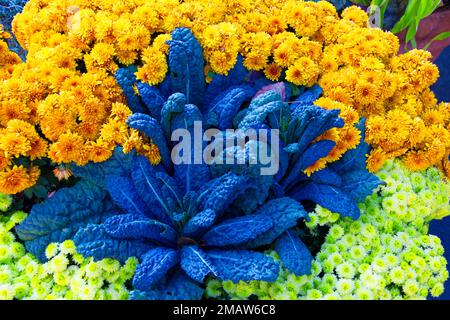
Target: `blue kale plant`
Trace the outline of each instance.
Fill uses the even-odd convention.
[[[102,163],[90,163],[82,167],[73,166],[74,174],[81,180],[73,187],[58,190],[53,197],[33,207],[28,217],[16,230],[30,252],[45,260],[45,247],[50,243],[73,238],[80,253],[99,259],[110,257],[123,261],[132,256],[141,260],[133,279],[133,299],[200,299],[203,293],[202,284],[206,277],[215,277],[224,280],[255,280],[274,281],[278,276],[281,264],[262,252],[275,248],[284,267],[297,275],[310,273],[312,254],[299,237],[298,222],[309,217],[303,204],[317,203],[333,211],[356,218],[360,215],[357,203],[371,193],[380,181],[365,170],[365,156],[369,150],[363,139],[357,148],[346,153],[341,160],[309,176],[304,174],[305,169],[319,159],[326,156],[334,146],[334,142],[327,140],[316,141],[317,137],[329,129],[344,125],[338,110],[326,110],[314,105],[322,90],[316,86],[308,90],[283,83],[273,83],[257,72],[249,72],[243,67],[241,57],[227,76],[215,75],[207,86],[203,73],[203,59],[201,47],[188,28],[175,29],[169,42],[169,74],[160,86],[150,86],[139,81],[134,76],[135,66],[122,67],[115,75],[134,114],[128,118],[128,126],[138,130],[158,146],[162,159],[160,165],[152,166],[146,158],[133,152],[125,155],[118,146],[110,159]],[[227,139],[226,129],[265,129],[269,137],[280,136],[280,145],[274,152],[279,156],[279,169],[275,175],[260,175],[263,165],[250,163],[252,147],[272,146],[272,138],[265,141],[250,139],[243,145],[225,148],[213,157],[210,163],[193,161],[195,141],[191,141],[190,161],[172,162],[176,145],[170,138],[177,129],[183,129],[195,135],[196,121],[203,122],[202,132],[213,127]],[[235,160],[230,164],[217,161],[230,156]],[[213,144],[201,141],[202,149]]]

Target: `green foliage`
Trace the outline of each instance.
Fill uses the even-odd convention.
[[[417,48],[415,37],[421,20],[432,14],[439,5],[441,1],[439,0],[430,0],[426,1],[416,0],[410,0],[407,6],[404,14],[396,24],[391,31],[394,33],[398,33],[406,29],[407,29],[405,40],[405,48],[407,49],[409,44],[412,44],[413,48]]]
[[[450,213],[449,197],[450,193],[450,184],[443,181],[442,175],[435,167],[422,172],[410,172],[398,161],[388,161],[378,175],[386,183],[360,204],[361,216],[356,222],[348,218],[336,219],[336,215],[321,208],[311,213],[311,220],[308,225],[313,231],[322,225],[330,225],[325,241],[313,262],[311,270],[312,274],[298,277],[283,269],[275,283],[256,281],[234,283],[230,281],[222,282],[210,280],[207,285],[206,293],[208,297],[221,299],[228,298],[246,299],[250,298],[267,299],[424,299],[430,295],[439,296],[444,290],[444,283],[449,275],[446,268],[447,262],[443,255],[444,250],[438,237],[428,234],[429,221],[441,218]],[[272,251],[272,255],[277,258],[276,252]]]
[[[450,38],[450,31],[445,31],[447,32],[443,32],[434,37],[427,45],[425,45],[423,49],[426,50],[428,49],[431,44],[435,41],[440,41],[444,40],[448,38]]]
[[[42,264],[32,255],[26,252],[25,248],[21,243],[17,242],[12,229],[26,218],[27,214],[22,211],[18,211],[8,216],[0,216],[0,300],[25,299],[128,299],[128,292],[125,283],[132,278],[138,261],[133,258],[128,259],[122,267],[118,261],[111,259],[104,259],[95,263],[91,258],[84,258],[76,252],[75,244],[70,240],[59,243],[52,243],[47,247],[45,252],[48,262]]]
[[[409,33],[409,29],[414,29],[411,27],[418,26],[419,21],[430,15],[439,5],[441,1],[439,0],[429,0],[425,1],[417,0],[409,0],[409,1],[404,14],[394,27],[393,26],[392,32],[397,33],[407,28]],[[414,36],[416,29],[413,33]]]

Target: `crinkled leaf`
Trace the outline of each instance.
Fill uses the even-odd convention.
[[[151,139],[152,143],[158,147],[159,152],[161,156],[162,162],[166,167],[170,167],[171,162],[170,153],[162,130],[156,119],[155,119],[150,116],[145,114],[141,114],[137,113],[132,115],[127,118],[127,123],[130,127],[140,131],[146,135],[147,137]]]
[[[247,113],[239,124],[239,129],[246,130],[252,128],[258,129],[264,127],[264,123],[268,116],[272,113],[278,112],[283,106],[280,95],[274,91],[269,91],[252,100],[251,104],[250,104],[248,113]]]
[[[131,292],[130,300],[199,300],[202,298],[204,290],[194,281],[183,273],[184,272],[179,271],[174,274],[168,282],[168,283],[161,286],[158,290],[144,291],[135,290]]]
[[[172,156],[175,162],[174,167],[175,174],[184,192],[195,191],[201,186],[209,180],[210,176],[209,170],[207,165],[203,163],[202,154],[204,142],[195,138],[198,136],[203,137],[201,125],[202,116],[199,109],[194,105],[189,104],[184,106],[183,112],[177,114],[172,118],[171,127],[171,133],[178,129],[184,129],[189,131],[190,135],[182,135],[182,148],[178,149],[179,154],[174,150],[172,150]],[[189,144],[190,150],[184,147],[186,143]],[[194,126],[197,120],[200,126]],[[185,141],[185,139],[190,139],[190,141]]]
[[[288,104],[287,103],[283,103],[278,111],[276,112],[269,113],[268,118],[269,125],[271,129],[278,129],[282,133],[286,131],[287,131],[289,124],[291,116],[290,108]]]
[[[216,217],[215,211],[208,209],[198,213],[187,222],[183,229],[183,235],[188,237],[192,237],[196,238],[201,236],[214,224]]]
[[[280,93],[272,90],[271,91],[265,92],[265,93],[253,98],[248,108],[251,112],[265,106],[266,105],[272,102],[281,102],[282,100]]]
[[[242,193],[248,188],[248,177],[243,176],[239,176],[233,173],[228,173],[218,178],[211,180],[208,187],[201,193],[200,202],[202,210],[212,209],[218,216],[222,215],[232,202]]]
[[[172,94],[170,87],[170,77],[166,76],[162,82],[158,85],[158,88],[163,98],[166,99]]]
[[[336,142],[329,140],[322,140],[313,144],[306,149],[300,156],[299,161],[301,164],[299,168],[302,171],[313,164],[320,159],[327,156],[332,149],[336,146]]]
[[[126,214],[112,217],[107,219],[103,224],[105,231],[112,237],[118,239],[149,240],[155,242],[156,244],[171,245],[175,245],[177,240],[178,235],[174,229],[168,225],[141,215]]]
[[[137,89],[141,98],[148,110],[151,116],[156,119],[159,120],[161,116],[161,110],[165,101],[163,97],[158,88],[142,82],[137,82]]]
[[[276,157],[266,158],[273,154],[269,145],[261,141],[251,140],[245,144],[244,148],[237,146],[227,148],[214,158],[210,167],[213,176],[220,176],[230,172],[234,173],[241,176],[246,176],[249,180],[246,186],[246,190],[236,197],[233,207],[239,211],[248,214],[252,212],[268,198],[270,188],[273,182],[273,174],[270,170],[276,170],[276,165],[277,161]],[[268,155],[265,159],[261,157],[263,152]],[[270,159],[270,163],[265,161]]]
[[[273,112],[268,114],[269,125],[271,129],[279,129],[281,132],[286,131],[289,124],[291,114],[289,105],[287,103],[283,103],[278,112]],[[272,91],[278,95],[282,101],[286,101],[286,99],[290,93],[288,88],[284,82],[279,82],[275,83],[272,83],[263,87],[257,92],[253,98],[254,99],[268,92],[268,91]]]
[[[239,126],[239,124],[245,117],[249,112],[249,109],[247,108],[240,110],[235,116],[233,120],[233,126],[234,128],[238,128]]]
[[[297,225],[297,221],[301,218],[306,218],[309,216],[301,204],[293,199],[286,197],[275,199],[269,201],[258,209],[255,213],[257,215],[263,215],[267,217],[267,219],[272,221],[273,226],[267,231],[261,234],[255,239],[243,244],[242,247],[249,248],[255,248],[263,245],[267,245],[273,243],[273,241],[286,231]]]
[[[243,250],[208,250],[207,254],[210,259],[218,271],[219,277],[223,280],[230,280],[234,282],[254,280],[258,280],[272,282],[277,279],[280,267],[278,262],[277,262],[271,257],[258,252],[255,252]]]
[[[185,271],[188,276],[197,281],[201,283],[203,282],[205,277],[209,274],[217,277],[218,273],[216,269],[205,252],[196,246],[184,246],[181,250],[181,268]]]
[[[345,192],[341,188],[334,186],[322,184],[317,184],[313,182],[308,182],[296,187],[289,195],[290,196],[299,201],[309,200],[335,213],[338,213],[344,216],[348,216],[356,220],[360,215],[360,211],[355,201]]]
[[[302,105],[312,105],[321,95],[323,91],[321,87],[320,86],[316,84],[299,96],[297,98],[291,105],[291,107],[293,110],[299,106]]]
[[[235,245],[255,239],[259,235],[273,227],[273,221],[269,219],[268,220],[266,215],[248,215],[226,220],[210,229],[202,238],[206,245],[211,246],[224,246]]]
[[[178,92],[185,94],[188,102],[200,106],[202,105],[205,89],[205,80],[203,70],[204,65],[203,52],[201,47],[189,28],[176,28],[171,34],[171,40],[168,41],[169,47],[169,53],[168,62],[169,66],[170,88],[173,93]]]
[[[41,260],[45,260],[45,248],[52,242],[60,242],[72,238],[79,229],[91,223],[100,223],[106,218],[116,213],[113,211],[105,211],[105,207],[111,207],[105,193],[98,187],[86,181],[83,181],[70,188],[63,188],[59,190],[50,198],[39,204],[35,204],[27,218],[19,225],[15,229],[18,235],[25,243],[26,249]]]
[[[79,230],[73,239],[79,253],[87,257],[92,257],[96,260],[101,260],[105,258],[113,258],[123,263],[130,257],[135,257],[139,258],[149,250],[155,247],[152,244],[139,240],[115,239],[108,235],[105,229],[102,225],[96,225],[92,224],[84,228]]]
[[[324,168],[324,169],[314,172],[310,177],[311,181],[318,184],[325,184],[337,186],[341,186],[342,184],[342,180],[339,174],[328,168]]]
[[[161,290],[161,299],[166,300],[200,300],[203,294],[203,289],[195,282],[183,273],[181,272],[176,272],[171,278],[164,290]]]
[[[366,197],[371,194],[375,188],[379,186],[382,182],[378,177],[370,173],[365,169],[357,170],[347,173],[342,176],[342,185],[341,189],[352,197],[356,203],[363,202]]]
[[[220,130],[224,130],[232,128],[234,118],[244,101],[248,100],[252,97],[255,92],[253,88],[247,85],[242,85],[237,87],[232,87],[225,91],[220,95],[215,100],[211,107],[205,115],[207,117],[206,122],[209,125],[216,127]]]
[[[183,202],[183,188],[176,179],[170,176],[163,170],[156,172],[155,177],[162,182],[162,192],[166,195],[166,199],[169,203],[168,207],[172,209],[175,203],[181,207]]]
[[[326,110],[316,106],[304,105],[300,105],[293,111],[286,138],[288,143],[299,142],[298,151],[301,154],[311,142],[319,136],[328,130],[335,127],[341,127],[344,125],[344,121],[338,117],[340,110]]]
[[[318,160],[328,155],[331,150],[335,147],[336,143],[330,140],[321,140],[311,145],[302,153],[300,153],[296,161],[293,165],[289,172],[289,175],[282,181],[282,185],[289,190],[289,186],[296,183],[299,177],[304,171],[307,168],[313,164]]]
[[[146,158],[142,156],[135,156],[132,168],[132,178],[136,192],[149,209],[152,216],[156,217],[161,221],[168,223],[171,223],[171,213],[173,209],[167,201],[169,199],[175,199],[181,195],[177,194],[178,191],[174,188],[166,189],[164,187],[164,182],[158,178],[156,167],[152,166]]]
[[[135,113],[144,113],[147,111],[140,99],[135,93],[134,87],[138,82],[136,78],[135,73],[137,71],[137,67],[135,65],[131,65],[126,67],[120,68],[116,71],[115,77],[117,82],[121,88],[127,100],[127,104],[130,109]]]
[[[146,254],[142,256],[142,262],[137,266],[133,280],[133,288],[144,291],[152,289],[167,273],[167,272],[179,262],[179,255],[178,251],[171,249],[161,247],[157,247],[149,250]]]
[[[194,130],[194,122],[199,121],[197,122],[202,122],[202,115],[200,111],[197,106],[190,104],[184,105],[183,112],[177,114],[172,118],[171,127],[171,133],[177,129],[184,129],[188,130],[193,136]]]
[[[166,140],[170,142],[171,134],[171,126],[172,118],[178,114],[184,111],[184,107],[187,103],[186,96],[181,93],[175,93],[169,96],[167,100],[164,104],[161,111],[161,127],[164,133]]]
[[[282,150],[286,151],[289,154],[294,154],[299,153],[300,149],[300,144],[298,143],[290,143]]]
[[[203,137],[203,132],[201,127],[195,127],[194,121],[199,121],[201,124],[202,115],[196,106],[192,105],[185,105],[183,112],[176,115],[173,119],[171,126],[172,132],[177,129],[185,129],[189,131],[191,140],[189,141],[190,151],[183,148],[179,155],[176,156],[190,158],[185,161],[180,161],[174,165],[175,176],[181,186],[184,193],[197,190],[211,179],[210,172],[208,166],[203,161],[202,153],[204,146],[204,142],[195,138],[198,136]],[[188,137],[183,136],[183,145]]]
[[[278,150],[279,168],[278,172],[277,173],[274,177],[274,181],[279,181],[286,173],[287,170],[289,166],[289,155],[288,153],[283,146],[284,146],[284,142],[280,140],[280,145]]]
[[[140,300],[162,300],[160,297],[161,293],[159,291],[155,290],[148,291],[132,290],[129,294],[129,295],[128,299],[131,300],[135,301]]]
[[[284,82],[278,82],[273,84],[271,84],[263,87],[254,95],[254,99],[255,98],[269,91],[274,91],[279,94],[283,102],[286,98],[286,87]]]
[[[127,177],[123,177],[111,175],[106,178],[107,188],[112,198],[117,205],[124,210],[129,213],[134,214],[144,215],[149,213],[149,209],[139,196],[135,188],[131,179]]]
[[[179,164],[174,166],[175,175],[179,183],[182,187],[182,190],[186,193],[192,191],[197,191],[201,187],[207,183],[211,178],[210,171],[208,165],[204,164]]]
[[[282,262],[284,267],[288,269],[291,272],[298,276],[302,276],[311,272],[311,267],[313,258],[309,250],[305,245],[299,238],[292,230],[287,230],[281,237],[276,240],[275,245],[275,249],[279,256]]]
[[[255,209],[264,203],[269,196],[271,186],[273,185],[273,175],[261,175],[256,178],[253,178],[249,184],[247,190],[236,198],[233,203],[233,208],[239,208],[239,211],[247,215],[253,213]]]
[[[198,203],[197,198],[198,196],[196,192],[191,191],[191,192],[186,193],[183,197],[182,203],[183,203],[182,207],[185,209],[187,216],[189,219],[193,217],[199,213],[198,208]]]
[[[230,172],[234,173],[241,176],[247,176],[249,180],[245,191],[236,197],[233,204],[233,210],[246,214],[250,214],[259,206],[264,203],[268,196],[273,180],[274,175],[273,170],[276,170],[276,165],[277,161],[276,154],[272,152],[269,145],[262,141],[249,140],[243,148],[239,146],[234,146],[226,149],[215,157],[210,168],[213,176],[220,176]],[[272,158],[261,158],[262,152]],[[231,164],[227,164],[229,159],[232,159]],[[269,163],[261,160],[270,160]],[[269,137],[268,141],[273,141]],[[272,172],[268,171],[272,168]]]
[[[238,130],[233,133],[223,133],[221,137],[213,141],[210,146],[214,149],[218,147],[223,150],[215,155],[210,162],[211,171],[213,176],[220,176],[230,171],[240,175],[247,175],[253,178],[257,178],[263,175],[273,175],[276,169],[279,156],[278,152],[279,150],[278,146],[270,144],[279,139],[277,132],[269,129],[265,132],[260,132],[254,135]],[[228,147],[229,143],[233,146]],[[270,169],[274,170],[268,171]]]

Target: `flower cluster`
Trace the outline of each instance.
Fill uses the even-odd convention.
[[[0,77],[3,81],[0,86],[0,192],[14,194],[32,186],[37,182],[40,172],[38,166],[33,165],[33,161],[46,156],[56,164],[75,162],[81,166],[89,161],[100,162],[109,158],[116,144],[124,143],[127,138],[134,137],[137,150],[145,154],[152,148],[151,143],[138,137],[136,132],[127,128],[125,120],[131,113],[122,94],[121,90],[113,76],[100,68],[86,73],[78,60],[84,54],[65,41],[65,36],[53,30],[47,44],[38,44],[30,39],[30,52],[25,63],[20,63],[20,59],[15,53],[9,52],[6,43],[0,40],[1,59],[0,64]],[[1,32],[2,37],[6,37],[7,33]]]
[[[326,49],[324,58],[330,66],[330,71],[322,76],[319,81],[324,90],[324,96],[351,106],[362,116],[368,117],[367,128],[367,140],[374,148],[368,159],[368,168],[374,172],[380,169],[387,159],[403,156],[406,164],[412,170],[422,170],[434,165],[440,167],[449,176],[450,129],[450,108],[448,103],[438,104],[433,92],[428,88],[438,80],[439,70],[431,61],[431,53],[420,50],[414,50],[398,56],[392,55],[398,48],[398,41],[389,34],[376,29],[360,29],[350,30],[339,38],[337,43],[329,45]]]
[[[264,71],[269,79],[278,80],[286,70],[286,78],[298,85],[313,85],[329,65],[323,54],[322,46],[336,40],[341,33],[332,27],[339,19],[335,8],[330,2],[290,1],[206,1],[200,0],[190,1],[160,0],[149,3],[138,1],[116,4],[108,0],[98,0],[90,2],[72,0],[67,3],[44,1],[30,1],[14,21],[13,27],[18,40],[29,52],[29,56],[41,56],[40,52],[43,47],[56,47],[62,45],[72,52],[64,63],[73,64],[78,59],[82,60],[87,71],[104,70],[114,72],[120,64],[128,65],[138,61],[142,65],[137,74],[140,79],[153,85],[162,81],[167,70],[165,41],[170,38],[169,34],[177,27],[189,27],[205,50],[206,70],[226,75],[236,62],[239,53],[244,57],[244,64],[249,70]],[[367,16],[363,13],[352,8],[345,10],[342,21],[348,30],[365,26]]]
[[[36,166],[27,167],[21,164],[17,165],[12,159],[18,159],[23,156],[28,156],[31,160],[41,157],[46,154],[47,142],[39,135],[33,125],[25,121],[17,119],[11,119],[5,128],[0,128],[0,192],[10,194],[16,193],[32,186],[37,182],[40,174],[40,169]],[[1,112],[8,110],[0,110]]]
[[[306,171],[307,174],[323,168],[328,164],[341,158],[346,151],[356,148],[360,140],[361,136],[359,130],[354,125],[358,122],[359,118],[357,111],[350,106],[326,97],[323,97],[316,100],[314,104],[328,110],[340,110],[340,116],[345,122],[343,128],[334,128],[328,131],[318,139],[327,139],[336,142],[336,146],[329,152],[327,156],[319,160],[309,167]]]
[[[15,53],[9,50],[6,40],[11,38],[10,34],[4,31],[4,28],[2,24],[0,24],[0,80],[6,79],[7,75],[9,76],[12,72],[13,66],[21,61],[20,57]]]
[[[336,221],[336,215],[319,208],[311,216],[309,226],[313,229],[320,225],[331,224],[328,234],[312,265],[312,275],[298,277],[286,271],[281,272],[276,283],[258,282],[258,281],[234,283],[230,281],[222,282],[214,280],[209,281],[206,293],[210,297],[219,298],[227,296],[244,299],[254,296],[263,299],[423,299],[431,295],[435,297],[441,295],[444,289],[443,285],[449,275],[446,269],[447,262],[443,255],[444,250],[438,237],[427,234],[430,219],[438,219],[450,214],[449,196],[450,192],[450,184],[442,182],[442,175],[435,167],[425,171],[410,173],[399,160],[389,160],[378,174],[387,183],[376,192],[367,198],[361,205],[362,215],[358,221],[352,221],[346,218]]]
[[[34,160],[47,156],[55,163],[75,163],[82,165],[89,161],[100,162],[109,158],[116,144],[121,144],[134,133],[126,127],[125,119],[132,113],[125,104],[114,78],[103,72],[82,74],[74,69],[56,67],[51,59],[66,59],[66,51],[59,49],[59,54],[51,48],[46,48],[46,63],[29,63],[34,66],[30,70],[21,63],[15,68],[12,77],[1,83],[0,104],[0,192],[14,194],[34,185],[39,176],[39,168],[33,165]],[[30,160],[27,167],[20,160],[24,157]],[[39,130],[35,129],[38,124]]]
[[[379,30],[366,28],[367,14],[356,7],[345,8],[340,18],[332,3],[293,0],[279,1],[216,1],[193,0],[189,1],[163,0],[148,2],[137,0],[119,3],[108,0],[83,1],[75,0],[65,1],[31,0],[12,22],[14,33],[21,45],[28,50],[27,61],[9,70],[7,79],[0,86],[0,127],[7,128],[10,120],[21,120],[38,127],[41,135],[48,143],[39,142],[37,147],[23,135],[15,133],[14,142],[20,142],[20,156],[33,160],[32,152],[41,157],[46,156],[56,163],[75,162],[81,166],[90,160],[100,162],[109,158],[116,144],[132,143],[125,150],[137,146],[140,153],[148,156],[152,163],[158,163],[158,152],[149,141],[144,142],[137,132],[128,130],[122,118],[113,111],[119,109],[120,116],[127,112],[124,97],[112,76],[121,66],[137,64],[136,77],[148,85],[160,84],[166,77],[169,62],[167,41],[171,39],[170,33],[177,27],[189,27],[199,41],[205,58],[204,71],[209,81],[217,74],[228,74],[241,55],[246,69],[261,72],[272,81],[285,80],[299,86],[311,86],[318,82],[323,86],[325,99],[319,103],[323,106],[333,104],[325,98],[340,102],[344,108],[352,111],[351,119],[357,120],[356,110],[362,115],[378,114],[380,108],[389,109],[392,105],[427,104],[428,108],[422,118],[425,123],[416,120],[394,135],[394,139],[386,139],[391,129],[377,129],[377,118],[372,119],[368,139],[377,147],[369,159],[369,168],[375,172],[386,158],[407,154],[407,162],[413,168],[422,168],[438,163],[448,171],[448,117],[441,110],[449,110],[445,104],[438,109],[428,86],[434,82],[438,74],[436,67],[426,60],[426,54],[420,51],[396,57],[399,45],[398,40],[393,34]],[[15,193],[34,184],[38,175],[36,170],[31,173],[32,164],[22,167],[16,165],[16,155],[1,155],[6,152],[0,144],[0,192]],[[317,164],[317,169],[340,157],[346,149],[356,147],[357,133],[350,124],[345,128],[333,130],[327,138],[338,142],[330,157]],[[408,135],[414,136],[418,130],[422,139],[414,144],[405,146]],[[409,113],[410,107],[402,108],[405,116],[412,119],[417,115]],[[417,102],[418,95],[428,102]],[[417,60],[417,66],[409,66]],[[418,66],[420,72],[412,72]],[[12,144],[8,139],[3,144]]]
[[[16,240],[12,228],[26,218],[27,214],[21,211],[9,215],[0,218],[0,300],[23,299],[128,299],[128,291],[124,283],[132,278],[137,263],[136,259],[131,258],[122,266],[118,261],[111,259],[105,259],[95,262],[90,258],[85,258],[76,252],[75,244],[70,240],[59,243],[51,243],[46,250],[48,262],[42,264],[32,255],[26,251],[23,245]]]
[[[143,110],[129,116],[126,123],[153,141],[160,153],[160,163],[156,165],[133,150],[127,150],[131,142],[116,148],[112,157],[105,162],[70,167],[74,175],[79,179],[74,185],[60,189],[43,201],[33,206],[28,217],[15,230],[27,249],[43,262],[48,258],[45,248],[52,243],[73,239],[79,253],[97,260],[113,258],[123,263],[130,257],[137,257],[140,263],[133,277],[133,298],[164,299],[197,299],[202,297],[204,280],[208,275],[223,280],[276,280],[279,272],[279,263],[261,253],[269,244],[274,246],[284,267],[301,277],[310,270],[312,258],[309,249],[299,238],[302,228],[297,224],[308,214],[301,202],[320,205],[356,220],[361,213],[357,205],[382,182],[366,170],[364,156],[370,150],[363,137],[364,121],[358,121],[356,112],[328,99],[322,100],[324,108],[313,104],[323,93],[318,85],[307,90],[285,82],[272,83],[261,74],[246,70],[241,55],[228,76],[215,75],[208,85],[203,72],[203,53],[199,42],[189,28],[177,28],[170,34],[168,75],[162,85],[150,86],[136,79],[134,66],[118,68],[115,76],[133,110]],[[355,132],[355,139],[346,139],[341,151],[346,153],[326,168],[315,165],[322,158],[326,159],[340,141],[335,139],[336,127]],[[200,137],[214,127],[214,142],[205,143],[204,147],[214,149],[214,154],[199,163],[195,162],[196,147],[190,143],[200,129]],[[234,141],[253,128],[277,129],[279,140],[250,137],[244,145],[220,146],[220,141]],[[271,146],[279,153],[277,169],[271,172],[254,151]],[[181,129],[191,137],[183,136],[184,146],[177,143],[171,135]],[[223,162],[232,155],[235,160]],[[356,147],[348,150],[350,142]],[[200,120],[203,128],[197,127]]]

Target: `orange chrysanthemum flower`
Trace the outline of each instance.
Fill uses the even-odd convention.
[[[426,169],[430,164],[427,158],[423,153],[424,152],[410,151],[405,158],[405,163],[407,167],[411,170],[417,171]]]
[[[270,80],[275,81],[277,81],[281,75],[281,71],[282,71],[281,67],[275,63],[272,63],[267,65],[264,71],[265,76]]]
[[[103,144],[102,144],[100,140],[99,142],[92,143],[87,147],[87,151],[91,160],[94,162],[102,162],[108,159],[112,155],[112,151],[108,146]]]
[[[144,145],[143,148],[144,150],[143,154],[145,155],[152,165],[158,165],[161,161],[161,155],[160,155],[158,147],[154,144],[149,144],[151,145]]]
[[[6,132],[6,133],[1,134],[0,139],[0,148],[4,151],[6,156],[18,157],[22,155],[26,156],[28,152],[31,148],[30,142],[23,136],[17,133]]]
[[[370,155],[368,156],[367,163],[367,168],[369,172],[376,172],[380,170],[387,158],[386,154],[382,149],[378,148],[371,151]]]
[[[78,162],[84,152],[84,144],[83,140],[81,136],[75,133],[67,133],[61,135],[57,141],[51,145],[49,151],[51,160],[57,163],[63,163]]]
[[[0,172],[0,193],[9,194],[14,194],[23,190],[35,184],[39,176],[40,172],[38,168],[32,167],[31,169],[27,169],[22,166],[16,166],[16,165],[12,167]]]

